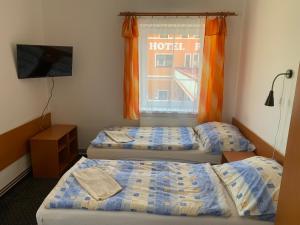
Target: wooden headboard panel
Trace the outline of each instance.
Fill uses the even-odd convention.
[[[274,152],[274,156],[275,160],[279,162],[282,166],[284,163],[284,157],[280,152],[275,149],[256,134],[248,128],[235,118],[232,119],[232,124],[239,128],[242,134],[253,143],[256,147],[255,153],[258,155],[271,158],[273,154],[273,150]]]
[[[9,131],[0,135],[0,171],[14,162],[30,151],[29,139],[40,131],[41,121],[41,117],[33,120]],[[43,122],[43,128],[45,129],[51,126],[51,114],[49,113],[45,115]]]

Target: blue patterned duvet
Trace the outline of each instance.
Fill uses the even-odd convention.
[[[164,215],[191,216],[207,215],[224,216],[229,215],[229,209],[225,200],[224,189],[216,175],[209,164],[191,164],[160,161],[137,161],[105,160],[93,160],[82,158],[70,171],[65,174],[54,189],[48,196],[45,202],[47,208],[63,208],[82,209],[112,211],[128,211],[150,213]],[[103,201],[96,201],[79,185],[71,173],[74,170],[82,169],[95,166],[99,167],[110,174],[122,187],[122,191],[115,195]]]
[[[196,135],[191,127],[120,127],[118,128],[112,128],[109,130],[114,130],[121,131],[125,133],[134,139],[132,142],[126,143],[118,143],[112,140],[106,135],[104,131],[101,131],[97,136],[91,143],[94,147],[107,148],[129,149],[152,150],[191,150],[199,148],[199,143]]]

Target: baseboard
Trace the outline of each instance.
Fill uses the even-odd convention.
[[[28,168],[21,173],[14,179],[3,188],[0,191],[0,198],[3,195],[17,183],[27,175],[31,172],[31,167]]]

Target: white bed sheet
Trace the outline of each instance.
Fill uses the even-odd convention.
[[[264,221],[260,221],[252,219],[243,218],[236,216],[232,216],[227,218],[207,216],[193,217],[167,216],[147,214],[146,213],[128,212],[117,212],[99,211],[95,211],[68,209],[46,209],[41,206],[37,213],[37,219],[38,225],[272,225],[275,223]]]
[[[122,160],[164,160],[185,162],[200,163],[204,163],[208,162],[212,164],[219,164],[221,161],[221,155],[214,155],[210,153],[204,151],[202,147],[198,149],[194,150],[176,151],[172,151],[164,150],[165,151],[157,150],[147,150],[125,149],[114,149],[98,148],[90,145],[87,150],[87,157],[91,159],[99,159]]]

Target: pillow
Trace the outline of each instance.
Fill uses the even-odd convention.
[[[262,219],[273,219],[275,215],[277,207],[279,193],[283,167],[274,160],[259,156],[255,156],[244,160],[212,166],[225,185],[235,203],[237,209],[240,216],[256,216]]]
[[[219,154],[224,151],[251,151],[255,150],[255,146],[247,139],[241,134],[238,128],[230,124],[223,123],[219,122],[208,122],[195,127],[195,131],[198,135],[203,145],[205,150],[214,154]]]

